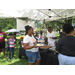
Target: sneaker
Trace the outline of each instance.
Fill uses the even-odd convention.
[[[14,57],[11,58],[16,59]]]
[[[10,61],[10,58],[7,60]]]
[[[6,56],[4,56],[4,58],[9,58]]]

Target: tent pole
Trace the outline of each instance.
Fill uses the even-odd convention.
[[[44,41],[45,39],[45,18],[43,22],[44,26]]]

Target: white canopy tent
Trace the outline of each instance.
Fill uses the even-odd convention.
[[[4,32],[10,33],[8,32],[21,32],[19,30],[15,29],[11,29]]]
[[[25,20],[17,19],[16,18],[17,24],[17,30],[25,30],[25,26],[28,25],[32,26],[35,30],[35,22],[34,21],[30,21],[26,22]]]
[[[44,20],[45,19],[47,21],[51,21],[65,18],[70,17],[75,17],[75,9],[9,9],[11,10],[7,9],[1,9],[0,12],[4,14],[7,14],[9,19],[11,17],[17,18],[22,17],[27,17],[31,19],[38,20]],[[1,14],[0,16],[1,18]]]
[[[21,17],[28,17],[28,18],[36,20],[49,21],[57,20],[70,17],[75,17],[75,9],[9,9],[11,10],[7,9],[0,9],[0,12],[4,14],[7,14],[8,16],[8,18],[13,17],[17,19]],[[45,26],[44,24],[44,28],[45,30]],[[0,15],[0,17],[1,17],[1,16]],[[44,31],[44,33],[45,33],[45,32]]]

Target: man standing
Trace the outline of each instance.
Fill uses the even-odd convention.
[[[47,38],[45,39],[48,39],[48,45],[55,46],[55,39],[57,38],[55,32],[51,30],[51,27],[48,27]]]
[[[41,29],[39,36],[40,39],[43,39],[44,37],[43,31]]]
[[[0,55],[1,53],[1,49],[3,51],[4,55],[4,57],[6,57],[5,52],[5,42],[6,34],[5,33],[1,31],[1,26],[0,28]]]

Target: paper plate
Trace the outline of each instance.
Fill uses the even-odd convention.
[[[44,46],[44,44],[37,44],[37,46],[40,46],[38,47],[43,46]]]

